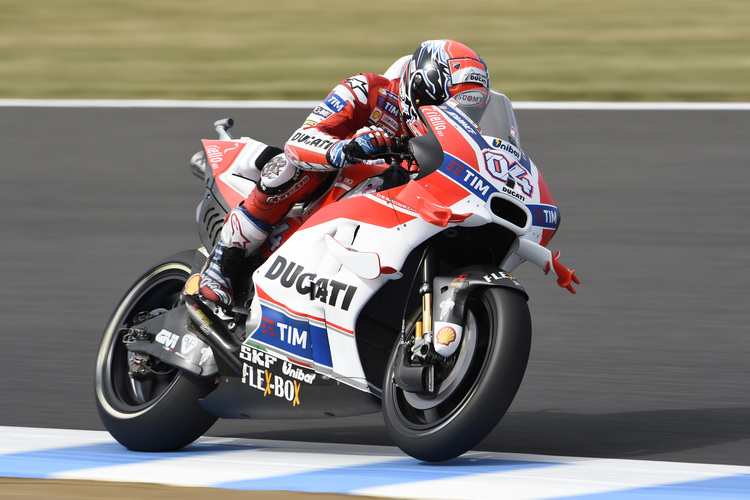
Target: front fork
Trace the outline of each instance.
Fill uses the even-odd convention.
[[[408,392],[435,394],[435,369],[447,361],[459,348],[463,335],[467,302],[472,294],[483,288],[501,287],[515,290],[529,299],[522,285],[510,274],[494,266],[488,265],[474,265],[455,270],[449,275],[437,276],[437,260],[432,250],[428,246],[423,257],[420,292],[422,305],[422,318],[415,326],[414,342],[407,338],[406,328],[403,329],[394,369],[394,379],[401,389]]]
[[[421,320],[416,322],[414,344],[412,348],[412,361],[416,362],[420,360],[424,362],[429,357],[434,359],[434,349],[432,349],[432,341],[434,332],[433,323],[433,280],[435,276],[436,265],[434,253],[429,246],[425,251],[422,264],[421,279],[421,284],[419,291],[421,296],[422,310]]]
[[[422,321],[417,324],[413,353],[423,361],[434,363],[443,361],[453,355],[457,350],[463,336],[463,303],[456,299],[455,291],[463,287],[469,275],[464,273],[458,273],[452,277],[438,277],[436,258],[433,251],[428,247],[424,255],[421,275],[422,283],[419,291],[422,298]],[[440,298],[439,305],[435,307],[435,296]],[[446,279],[451,280],[447,287],[445,284]],[[434,286],[439,286],[440,290],[434,291]]]
[[[421,296],[422,312],[421,319],[415,323],[414,338],[412,343],[407,337],[406,327],[403,328],[401,341],[398,347],[394,368],[394,379],[397,385],[404,391],[421,394],[435,394],[435,364],[440,361],[432,346],[433,330],[433,315],[432,310],[433,294],[432,283],[435,276],[435,258],[429,246],[425,251],[422,262],[421,283],[419,290]]]

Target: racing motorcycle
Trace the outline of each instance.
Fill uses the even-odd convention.
[[[143,274],[128,290],[107,323],[96,362],[96,402],[102,422],[116,440],[133,451],[165,451],[183,448],[206,432],[218,418],[314,418],[358,415],[382,411],[389,436],[406,453],[423,461],[442,461],[458,456],[478,444],[500,421],[517,393],[527,365],[531,341],[531,323],[526,291],[511,272],[526,260],[555,275],[559,285],[573,292],[577,277],[546,246],[559,226],[560,214],[538,169],[522,150],[512,106],[506,96],[493,90],[485,99],[460,94],[441,106],[422,106],[419,111],[427,132],[423,137],[397,140],[378,162],[371,159],[342,170],[309,202],[299,204],[274,228],[261,252],[247,259],[234,282],[236,302],[228,311],[202,298],[198,291],[199,274],[218,238],[226,214],[253,190],[263,165],[282,150],[247,137],[230,136],[231,118],[214,123],[219,139],[203,141],[203,150],[191,159],[192,169],[206,184],[196,215],[203,247],[167,257]]]

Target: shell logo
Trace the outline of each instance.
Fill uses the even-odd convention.
[[[193,274],[188,280],[185,285],[184,292],[182,292],[186,295],[195,295],[199,292],[200,274]]]
[[[452,327],[446,326],[438,330],[436,337],[436,343],[443,345],[449,345],[456,340],[456,331]]]

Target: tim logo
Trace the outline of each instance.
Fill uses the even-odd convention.
[[[305,351],[308,349],[308,332],[304,323],[296,322],[289,324],[278,322],[264,316],[261,323],[261,333],[275,339],[274,345],[285,344],[292,347],[299,348]]]
[[[251,337],[305,359],[312,359],[312,341],[309,323],[288,317],[282,313],[273,309],[261,305],[262,319],[259,328]]]
[[[383,96],[378,96],[377,106],[385,110],[385,112],[392,116],[397,118],[399,115],[399,109],[396,103],[388,100]]]
[[[332,94],[324,101],[327,106],[335,113],[337,113],[343,110],[347,103],[344,99],[334,94]]]
[[[272,337],[276,337],[276,322],[263,316],[261,324],[261,332],[265,335],[271,336]]]
[[[487,200],[490,193],[495,191],[488,181],[480,176],[477,171],[463,165],[453,160],[451,160],[442,168],[460,184],[472,192],[483,200]]]
[[[559,212],[556,206],[548,205],[529,205],[529,207],[532,212],[534,225],[547,229],[556,229],[559,224]]]
[[[497,151],[485,150],[484,155],[487,170],[491,176],[506,184],[508,177],[512,177],[523,193],[530,197],[533,195],[533,186],[529,179],[529,173],[521,164],[514,160],[509,161],[504,154]]]

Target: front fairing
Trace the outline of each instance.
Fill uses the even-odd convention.
[[[410,147],[419,166],[418,180],[449,179],[462,187],[466,195],[462,203],[452,208],[457,212],[466,211],[471,207],[477,216],[472,219],[496,224],[511,230],[516,236],[529,239],[535,243],[546,245],[556,230],[559,222],[559,214],[540,171],[520,148],[520,138],[512,106],[506,95],[493,91],[482,105],[465,105],[453,99],[440,106],[427,106],[420,108],[420,113],[429,130],[427,135],[410,140]]]
[[[457,119],[461,126],[473,136],[475,132],[481,135],[502,140],[520,150],[520,137],[512,105],[509,99],[503,94],[493,90],[485,102],[480,105],[460,99],[460,95],[441,106],[426,106],[419,109],[419,113],[429,132],[424,136],[411,139],[410,147],[420,168],[419,178],[424,177],[439,169],[442,165],[444,160],[443,151],[446,142],[444,131],[449,126],[456,126],[444,123],[440,117],[434,113],[434,108],[458,111]]]
[[[517,238],[532,238],[535,244],[542,240],[544,210],[556,210],[552,204],[546,204],[537,169],[518,147],[517,131],[510,107],[506,109],[504,122],[498,124],[501,109],[489,105],[477,124],[455,102],[440,106],[425,106],[421,110],[431,133],[409,142],[420,170],[419,176],[405,184],[388,190],[363,193],[320,207],[253,275],[256,293],[248,320],[246,345],[255,349],[265,349],[297,366],[304,366],[363,390],[368,388],[367,379],[357,355],[357,318],[373,296],[391,280],[400,281],[405,261],[420,244],[457,226],[473,229],[495,224],[507,229],[513,237],[502,249],[508,251]],[[500,138],[482,134],[485,130],[504,135]],[[496,232],[480,230],[480,238]],[[473,254],[464,253],[468,262],[475,258]]]

